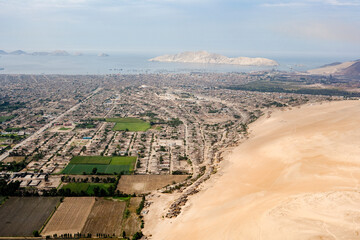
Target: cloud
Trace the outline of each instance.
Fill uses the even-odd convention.
[[[277,3],[264,3],[259,6],[266,7],[291,7],[306,6],[307,4],[303,2],[281,2]]]
[[[335,6],[360,6],[360,1],[347,1],[331,0],[328,0],[324,2],[327,2],[327,4]]]
[[[265,7],[294,7],[313,6],[317,5],[330,6],[360,6],[360,0],[350,0],[346,1],[336,0],[306,0],[302,1],[281,1],[269,3],[264,3],[260,4],[260,6]]]
[[[305,22],[288,22],[277,28],[277,32],[278,32],[289,37],[305,40],[315,40],[338,42],[344,42],[353,44],[358,45],[360,41],[360,25],[352,23],[328,21],[327,22],[321,21],[309,21]]]

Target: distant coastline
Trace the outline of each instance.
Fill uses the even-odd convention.
[[[149,61],[160,62],[167,62],[188,63],[192,63],[221,64],[225,64],[245,66],[276,66],[280,65],[274,60],[265,58],[256,57],[258,58],[242,57],[231,58],[219,54],[211,53],[204,51],[198,51],[196,52],[183,52],[178,54],[170,55],[164,55],[149,59]]]

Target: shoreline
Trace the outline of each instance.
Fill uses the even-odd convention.
[[[214,187],[219,190],[219,181],[227,180],[227,183],[231,185],[228,181],[228,174],[234,175],[233,169],[238,167],[237,156],[249,142],[258,141],[267,132],[271,133],[272,129],[262,129],[262,135],[258,133],[257,129],[265,124],[272,124],[281,129],[281,125],[287,125],[286,121],[278,123],[275,122],[283,116],[290,115],[291,118],[295,114],[318,109],[322,111],[333,113],[330,108],[341,105],[351,105],[343,108],[347,109],[354,105],[360,105],[357,100],[351,101],[321,102],[320,103],[303,105],[298,108],[284,111],[282,110],[272,111],[270,119],[265,115],[250,125],[249,138],[236,146],[224,151],[223,156],[224,160],[219,163],[218,172],[200,186],[201,191],[195,195],[193,195],[185,205],[181,213],[177,218],[171,219],[157,219],[159,216],[159,206],[149,206],[150,214],[145,216],[145,226],[144,233],[149,236],[153,234],[149,239],[166,239],[163,237],[167,235],[167,239],[180,239],[186,237],[192,236],[192,239],[216,239],[206,235],[206,230],[203,237],[196,229],[198,225],[205,229],[207,225],[211,226],[213,222],[221,221],[222,216],[215,217],[210,213],[205,212],[215,211],[217,207],[227,201],[231,202],[231,192],[224,187],[223,192],[219,192],[216,200],[210,199],[212,206],[205,211],[201,206],[201,213],[205,215],[209,215],[204,221],[210,223],[206,224],[201,221],[201,217],[195,215],[199,211],[196,208],[204,197],[208,198],[208,195],[213,192]],[[161,200],[156,203],[164,207],[169,202]],[[183,227],[187,226],[186,230],[191,230],[191,235],[185,235],[187,234]],[[237,232],[232,226],[227,232]],[[257,192],[252,198],[256,198],[256,194],[265,194],[260,191],[254,191]],[[150,212],[157,208],[157,215]],[[193,222],[193,226],[189,228],[189,221]],[[227,216],[236,217],[225,211]],[[235,202],[230,203],[232,207],[236,206]],[[163,196],[155,194],[156,198],[160,198]],[[207,206],[209,203],[203,201],[203,205]],[[310,117],[304,116],[305,121]],[[243,185],[244,189],[250,186]],[[243,194],[243,189],[238,192]],[[276,197],[271,200],[276,202]],[[250,234],[248,239],[253,239]],[[213,230],[215,235],[218,232]],[[165,233],[162,229],[167,229]],[[297,132],[296,127],[293,131]],[[214,226],[209,229],[210,232]],[[224,236],[222,234],[216,237]],[[279,194],[278,198],[282,199]],[[244,238],[235,238],[238,239],[246,239]],[[280,163],[275,162],[275,165]],[[171,199],[169,196],[167,200]],[[228,205],[226,209],[230,207]],[[278,177],[281,178],[280,174]]]

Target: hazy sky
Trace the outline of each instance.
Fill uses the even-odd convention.
[[[360,56],[360,0],[277,0],[271,1],[259,0],[103,0],[0,0],[0,49],[8,50],[23,49],[30,51],[63,49],[70,51],[83,51],[90,50],[110,52],[114,51],[170,53],[188,50],[205,50],[232,55],[241,54],[245,55],[302,54],[323,54]]]

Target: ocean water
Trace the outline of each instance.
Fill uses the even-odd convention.
[[[178,73],[201,72],[212,72],[216,73],[229,72],[247,72],[267,70],[298,71],[304,71],[318,67],[322,65],[337,61],[347,61],[344,59],[339,59],[335,57],[318,57],[318,58],[302,56],[303,57],[288,57],[266,56],[275,60],[281,65],[273,67],[240,66],[234,65],[212,64],[176,63],[151,62],[147,61],[155,55],[141,54],[111,54],[107,57],[100,57],[93,54],[86,54],[81,56],[76,56],[72,55],[66,56],[43,56],[21,55],[0,55],[0,69],[5,68],[0,70],[0,74],[128,74],[151,73]]]

